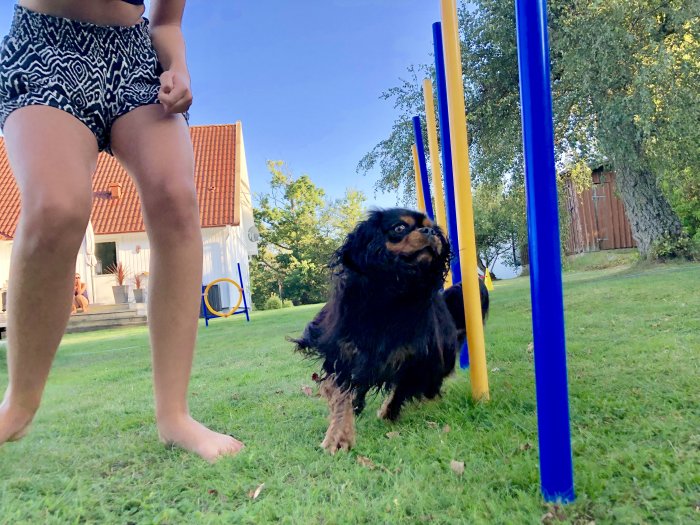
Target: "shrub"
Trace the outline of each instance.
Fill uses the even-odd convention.
[[[686,230],[679,236],[665,235],[662,239],[653,246],[651,254],[652,259],[666,260],[676,258],[683,258],[691,260],[697,257],[698,244],[695,237],[691,238]]]
[[[265,310],[270,310],[279,309],[283,308],[283,301],[277,295],[273,293],[265,302],[262,309]]]

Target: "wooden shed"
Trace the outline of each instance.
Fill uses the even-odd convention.
[[[635,247],[636,243],[633,238],[631,228],[626,216],[623,201],[616,196],[615,173],[604,169],[599,169],[592,172],[592,183],[591,187],[577,194],[574,184],[571,180],[567,181],[567,201],[569,214],[569,233],[567,245],[567,254],[575,254],[587,252]]]

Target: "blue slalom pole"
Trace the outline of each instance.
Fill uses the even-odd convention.
[[[450,242],[453,252],[451,263],[452,282],[456,284],[462,281],[459,259],[459,249],[455,203],[454,177],[453,172],[449,118],[444,56],[442,37],[441,22],[432,24],[435,62],[439,125],[442,150],[441,150],[443,170],[445,183],[445,202],[447,218],[447,229]],[[469,368],[469,357],[466,339],[460,351],[460,368],[465,369]]]
[[[209,323],[209,320],[214,317],[210,313],[207,307],[204,299],[204,295],[203,295],[206,289],[206,285],[202,285],[202,294],[201,305],[202,317],[204,318],[206,327],[208,327]]]
[[[436,84],[438,103],[438,112],[440,133],[442,164],[445,184],[447,223],[447,231],[454,255],[451,262],[451,270],[453,282],[458,284],[462,280],[458,254],[459,250],[455,204],[454,180],[451,147],[446,78],[441,26],[440,21],[432,24],[436,75]]]
[[[546,0],[516,0],[516,14],[522,120],[525,165],[533,331],[534,345],[541,488],[544,499],[549,502],[571,502],[575,499],[569,413],[566,355],[557,191],[555,173],[553,123],[549,49],[546,16]]]
[[[423,196],[425,205],[426,213],[430,220],[435,221],[435,217],[433,208],[429,181],[428,177],[424,143],[422,133],[421,121],[419,116],[414,116],[412,119],[414,131],[415,141],[418,157],[420,173],[423,189]]]
[[[244,309],[247,321],[248,323],[250,320],[249,313],[243,280],[241,268],[240,263],[237,263],[238,274],[239,276],[239,280],[241,287],[241,292],[244,305]]]

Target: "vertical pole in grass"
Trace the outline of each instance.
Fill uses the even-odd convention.
[[[412,152],[414,167],[417,209],[423,213],[426,213],[425,203],[421,177],[420,172],[419,160],[416,146],[414,143],[412,146]]]
[[[516,0],[516,20],[519,64],[521,107],[525,166],[533,332],[534,345],[541,488],[544,499],[550,502],[570,502],[575,499],[570,431],[561,265],[558,206],[554,154],[554,144],[549,50],[546,17],[546,0]]]
[[[459,243],[457,229],[457,217],[456,217],[450,130],[448,105],[441,23],[437,22],[432,25],[436,76],[436,87],[438,98],[438,119],[440,133],[442,164],[445,181],[445,203],[447,219],[447,230],[454,256],[451,262],[451,270],[453,282],[457,283],[461,282],[461,272],[459,260]]]
[[[424,79],[423,84],[423,92],[426,115],[426,119],[428,142],[435,199],[435,212],[437,224],[446,231],[448,238],[446,212],[443,186],[439,155],[439,149],[437,135],[437,125],[435,113],[435,108],[432,83],[430,79]],[[452,285],[452,277],[450,271],[447,276],[445,285],[448,287]]]
[[[441,0],[442,25],[446,83],[447,87],[452,156],[454,175],[455,205],[458,221],[458,229],[460,265],[464,273],[462,284],[468,342],[472,396],[476,400],[489,400],[489,390],[479,286],[470,173],[466,116],[456,2],[455,0]]]
[[[433,208],[426,162],[424,143],[422,133],[421,121],[419,116],[414,116],[412,120],[415,138],[416,154],[417,154],[419,170],[426,215],[433,221],[435,221],[435,217]]]
[[[248,323],[250,321],[249,310],[245,293],[245,289],[243,281],[242,273],[240,263],[237,263],[238,274],[241,287],[241,291],[245,314]]]
[[[438,118],[440,135],[442,163],[445,182],[445,199],[447,230],[453,255],[451,261],[451,269],[452,283],[456,284],[461,282],[461,270],[459,260],[459,242],[457,230],[457,219],[456,215],[451,147],[449,115],[442,34],[441,22],[437,22],[432,25],[436,76],[436,88],[438,100]],[[466,339],[462,346],[460,354],[460,368],[465,369],[469,368],[469,355]]]

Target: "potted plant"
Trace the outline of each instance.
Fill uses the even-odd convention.
[[[136,303],[145,303],[144,294],[144,290],[142,287],[144,278],[148,274],[142,273],[134,275],[134,283],[135,287],[133,291],[134,297]]]
[[[128,271],[125,265],[121,262],[108,266],[107,272],[113,274],[117,284],[116,286],[112,286],[115,302],[117,304],[123,304],[128,303],[128,286],[125,284]]]

